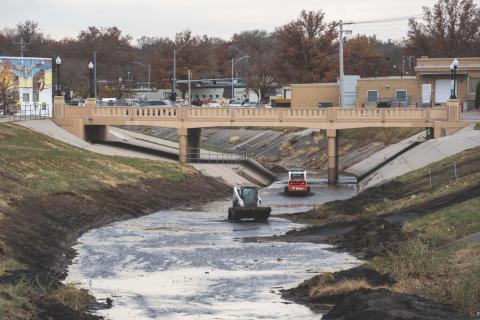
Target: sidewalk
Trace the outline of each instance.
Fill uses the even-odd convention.
[[[472,121],[476,122],[480,122],[480,111],[466,111],[468,112],[463,112],[461,115],[461,119],[464,120]]]

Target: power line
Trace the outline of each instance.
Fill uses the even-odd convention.
[[[419,18],[423,16],[421,15],[412,15],[410,16],[405,16],[388,18],[378,19],[369,20],[357,21],[343,22],[343,25],[349,25],[368,24],[378,23],[395,22],[409,20],[413,18]]]

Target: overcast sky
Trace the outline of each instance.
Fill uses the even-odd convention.
[[[324,9],[328,21],[341,19],[357,21],[373,19],[415,15],[422,14],[422,6],[432,6],[437,0],[273,0],[246,0],[240,1],[214,0],[43,0],[0,0],[0,29],[12,27],[20,21],[29,20],[37,21],[42,31],[56,39],[75,36],[89,26],[103,27],[116,25],[123,31],[136,39],[144,35],[151,36],[173,36],[177,32],[190,28],[194,34],[203,34],[229,39],[234,33],[246,30],[259,29],[273,31],[275,27],[294,19],[302,9],[313,10]],[[380,39],[400,39],[406,35],[407,21],[353,26],[348,27],[356,33],[376,34]]]

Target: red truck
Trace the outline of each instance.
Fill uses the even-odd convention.
[[[306,195],[310,194],[310,188],[307,181],[307,175],[305,169],[292,169],[288,171],[288,186],[285,186],[284,191],[284,195],[302,195],[306,196]]]

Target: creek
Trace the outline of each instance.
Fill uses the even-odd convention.
[[[306,307],[286,301],[281,298],[280,290],[295,286],[319,272],[346,269],[356,265],[360,262],[346,253],[338,253],[328,250],[329,246],[320,244],[275,242],[269,243],[243,242],[244,238],[281,235],[292,229],[305,227],[277,216],[284,213],[306,212],[316,204],[348,198],[356,193],[355,181],[343,176],[337,186],[328,186],[325,180],[312,177],[311,181],[313,195],[306,197],[286,197],[282,194],[285,178],[260,191],[264,206],[272,206],[272,215],[267,223],[244,222],[233,223],[226,220],[230,199],[212,203],[196,208],[185,208],[163,211],[139,218],[116,223],[88,232],[81,237],[76,248],[78,255],[70,267],[67,282],[73,282],[88,290],[98,299],[113,299],[113,308],[97,310],[96,313],[110,319],[320,319],[320,315],[314,313]]]

